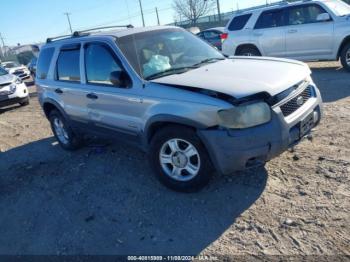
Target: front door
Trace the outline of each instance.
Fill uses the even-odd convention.
[[[333,53],[333,45],[334,23],[332,19],[328,21],[318,21],[317,18],[320,14],[327,13],[320,5],[315,3],[316,4],[307,4],[288,8],[287,14],[286,39],[286,56],[292,58],[303,60],[316,60],[331,57]]]
[[[84,44],[84,56],[86,81],[85,88],[88,92],[86,99],[88,100],[89,117],[92,124],[97,130],[102,130],[106,132],[111,131],[133,136],[139,136],[142,127],[141,120],[144,111],[141,95],[142,86],[137,86],[130,80],[130,86],[116,86],[111,77],[111,73],[125,71],[115,52],[107,43],[99,42],[93,42]]]

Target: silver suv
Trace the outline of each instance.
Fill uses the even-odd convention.
[[[263,164],[297,143],[319,123],[321,116],[321,96],[310,76],[311,72],[306,64],[290,60],[244,57],[229,59],[201,39],[182,29],[175,27],[129,28],[109,32],[103,31],[76,32],[73,36],[60,39],[49,39],[40,52],[37,68],[36,81],[41,105],[51,124],[54,135],[64,149],[71,150],[79,148],[86,134],[106,136],[132,143],[148,153],[151,165],[160,181],[170,188],[180,191],[195,191],[207,184],[214,170],[224,174]]]
[[[311,0],[292,3],[288,3],[284,1],[270,6],[244,10],[236,14],[226,26],[226,30],[225,39],[222,48],[224,55],[240,55],[267,56],[291,58],[303,61],[322,60],[341,60],[343,67],[350,71],[350,6],[340,0]]]

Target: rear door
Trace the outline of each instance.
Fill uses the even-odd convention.
[[[81,52],[82,52],[80,43],[63,45],[60,49],[55,68],[54,87],[53,91],[57,97],[56,101],[61,101],[64,109],[66,113],[74,123],[79,125],[79,127],[85,127],[89,122],[87,106],[86,91],[81,84],[81,67],[82,59]]]
[[[252,36],[254,40],[258,45],[263,55],[267,56],[284,57],[286,50],[286,38],[284,26],[285,24],[285,13],[283,9],[275,9],[262,12],[258,19],[254,28]]]
[[[318,15],[328,12],[323,7],[316,3],[308,4],[291,7],[287,9],[286,45],[286,56],[289,57],[302,60],[317,59],[321,59],[332,55],[333,51],[333,45],[334,23],[333,19],[326,21],[317,21]]]

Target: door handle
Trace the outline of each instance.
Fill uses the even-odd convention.
[[[143,99],[135,98],[129,98],[128,100],[129,102],[133,102],[142,103],[143,101]]]
[[[63,94],[63,90],[59,88],[57,88],[56,90],[55,88],[55,93],[59,94]]]
[[[94,100],[98,99],[98,96],[97,95],[93,93],[90,93],[85,96],[88,98]]]
[[[295,29],[290,29],[292,30],[288,30],[288,33],[297,33],[299,31]]]

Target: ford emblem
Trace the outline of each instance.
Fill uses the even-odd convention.
[[[304,102],[304,98],[301,96],[299,96],[296,101],[296,102],[298,106],[302,106]]]

